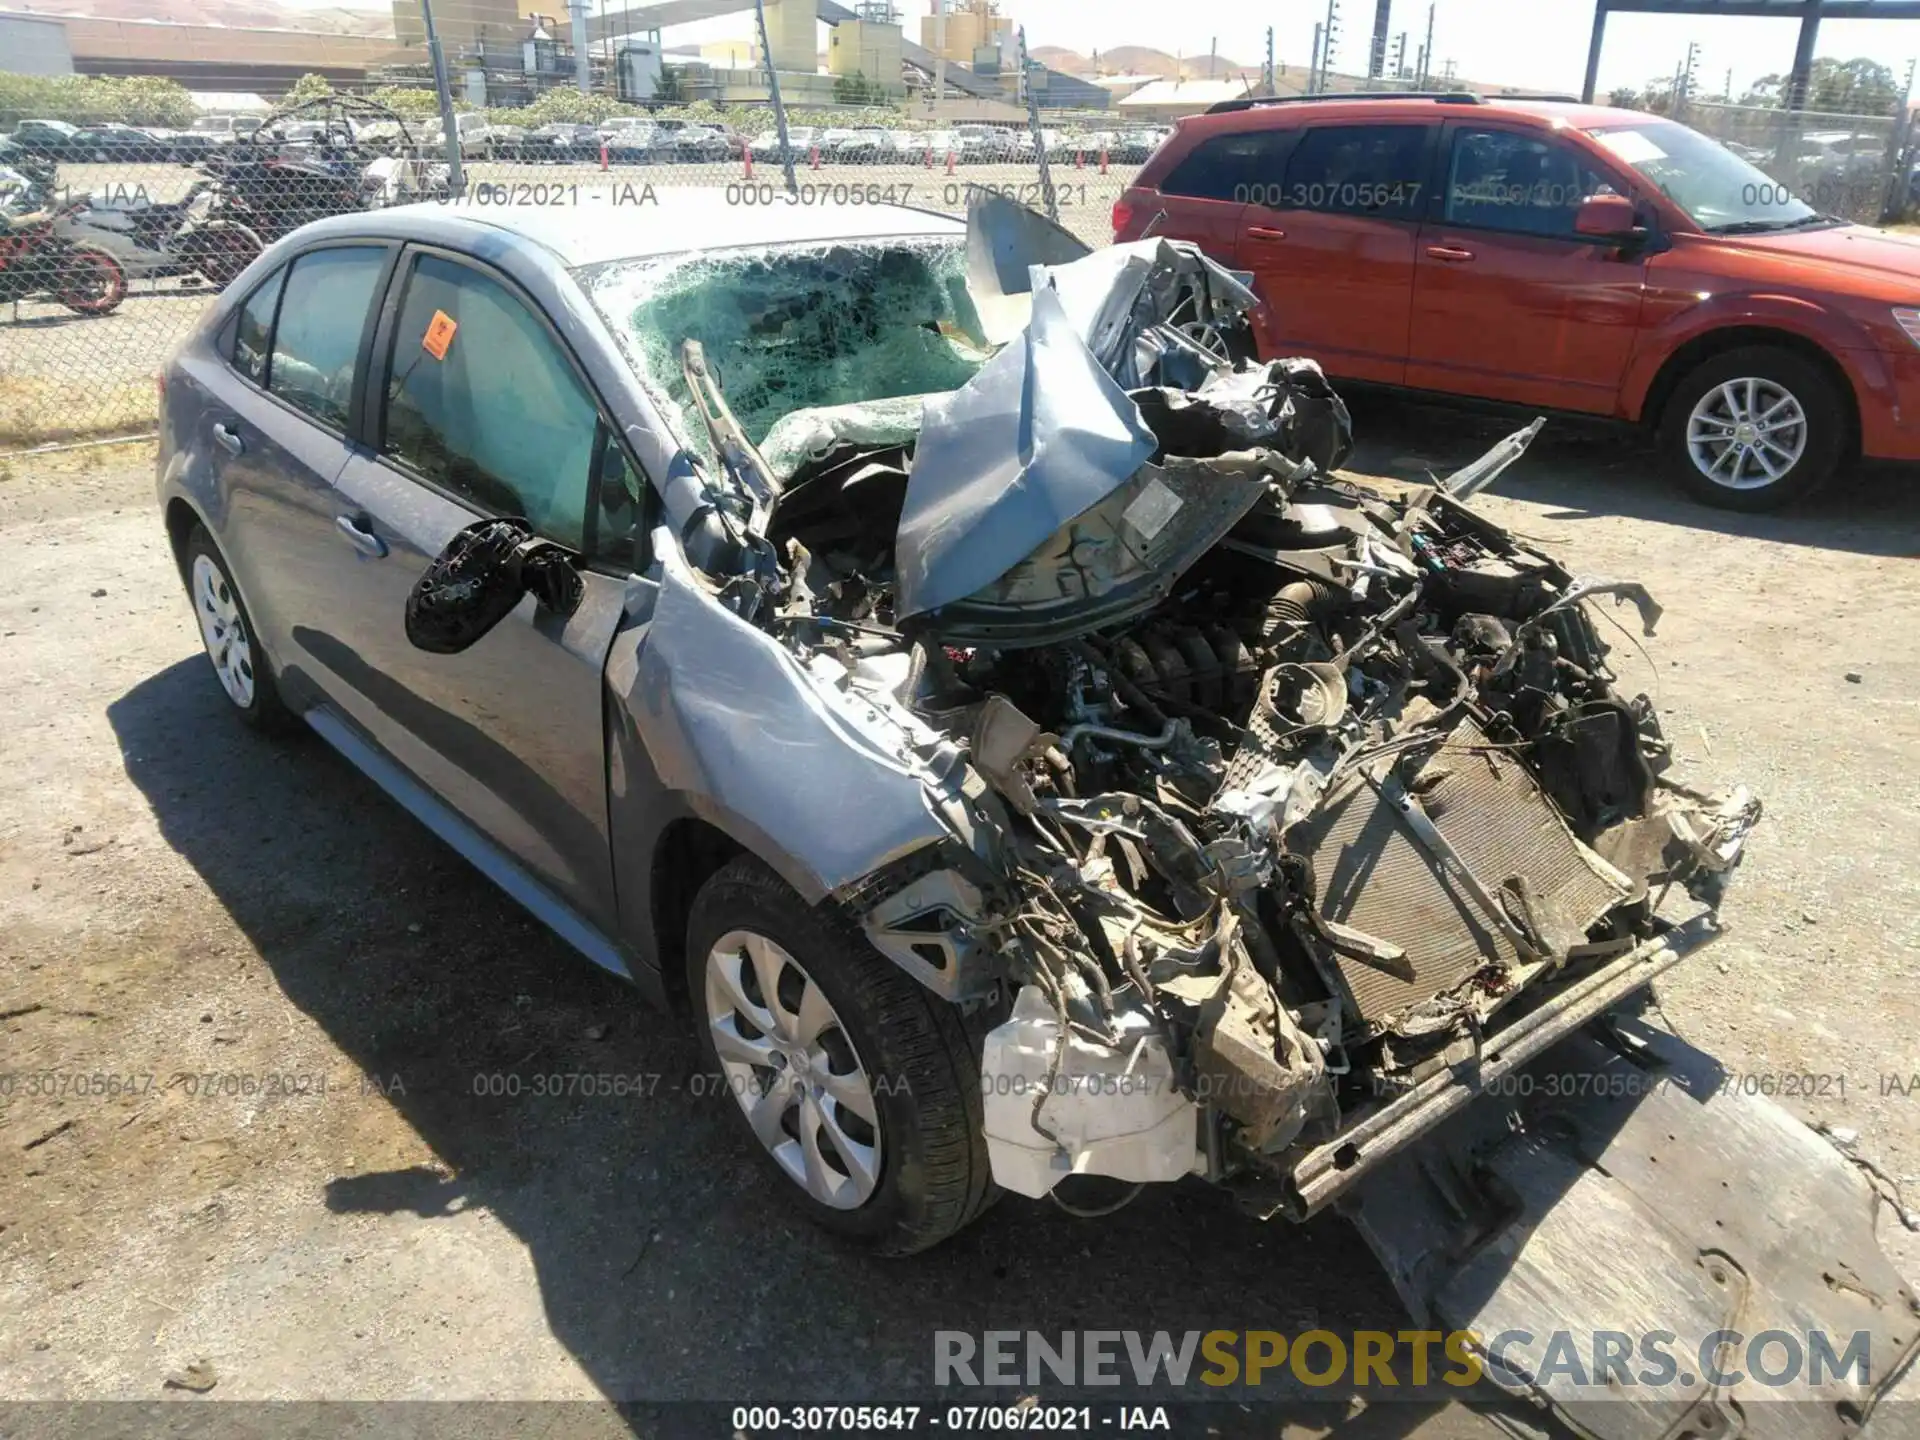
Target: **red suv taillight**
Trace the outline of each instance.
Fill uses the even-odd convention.
[[[1127,197],[1123,196],[1112,207],[1111,218],[1116,242],[1122,240],[1134,217],[1135,207]]]

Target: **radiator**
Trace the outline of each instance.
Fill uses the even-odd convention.
[[[1397,974],[1365,960],[1337,957],[1349,1000],[1370,1031],[1378,1031],[1406,1007],[1450,990],[1488,962],[1511,965],[1522,958],[1508,935],[1458,883],[1441,870],[1393,806],[1370,784],[1360,784],[1333,800],[1295,829],[1292,845],[1312,859],[1320,914],[1405,949],[1408,964]],[[1470,718],[1456,726],[1445,742],[1407,782],[1426,812],[1485,890],[1496,893],[1510,877],[1524,876],[1535,926],[1555,953],[1583,940],[1589,927],[1628,895],[1624,880],[1580,843],[1513,753],[1494,749]]]

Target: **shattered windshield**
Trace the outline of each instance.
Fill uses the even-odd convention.
[[[683,339],[698,339],[746,433],[757,445],[782,417],[796,411],[953,390],[969,381],[987,358],[979,321],[966,291],[964,249],[958,241],[893,239],[672,256],[596,266],[581,278],[642,380],[667,403],[679,437],[706,454],[710,445],[682,378],[679,351]]]

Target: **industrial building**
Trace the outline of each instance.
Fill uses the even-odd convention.
[[[734,15],[752,16],[751,0],[654,0],[592,15],[584,0],[466,0],[436,9],[436,25],[457,95],[473,106],[521,104],[547,89],[578,83],[580,53],[593,86],[644,102],[655,94],[664,64],[674,65],[681,99],[760,104],[769,98],[769,64],[788,103],[802,107],[833,104],[836,84],[854,75],[891,96],[930,95],[938,74],[946,83],[935,112],[946,118],[1018,119],[1025,111],[1017,25],[993,0],[945,0],[946,14],[923,21],[918,42],[907,37],[893,0],[765,0],[766,51],[754,39],[703,46],[699,58],[668,57],[660,39],[667,27]],[[177,79],[193,89],[240,89],[278,96],[304,74],[315,73],[345,87],[428,73],[426,38],[419,0],[392,0],[392,37],[0,11],[0,69],[39,74],[154,75]],[[1106,87],[1036,65],[1026,75],[1035,104],[1051,109],[1103,109],[1112,102]]]

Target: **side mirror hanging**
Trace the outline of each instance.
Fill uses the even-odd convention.
[[[525,594],[533,594],[538,605],[565,618],[579,607],[585,589],[577,572],[585,560],[579,554],[536,535],[526,520],[514,517],[478,521],[458,531],[409,592],[405,610],[405,631],[411,644],[433,654],[455,654],[469,648],[505,618]]]

